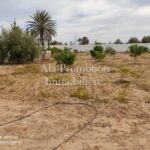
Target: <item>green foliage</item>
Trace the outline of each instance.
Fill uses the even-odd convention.
[[[1,35],[0,42],[0,55],[1,63],[3,63],[7,60],[8,63],[18,63],[18,64],[27,62],[28,61],[33,61],[36,57],[37,59],[38,53],[38,49],[36,45],[36,43],[33,37],[32,37],[28,34],[22,31],[19,27],[15,26],[9,31],[7,31],[3,30]]]
[[[51,45],[63,45],[63,43],[58,41],[54,41],[49,44]]]
[[[140,43],[139,39],[135,37],[131,37],[128,42],[129,43]]]
[[[142,53],[145,53],[149,51],[149,48],[144,46],[139,46],[139,49],[141,49]]]
[[[123,44],[123,42],[119,39],[118,39],[113,43],[116,44]]]
[[[76,58],[76,54],[73,52],[72,52],[70,48],[64,48],[64,49],[54,55],[54,57],[57,62],[57,64],[74,65],[73,64]]]
[[[116,54],[116,51],[111,47],[107,47],[105,50],[106,55],[107,54],[114,55]]]
[[[61,51],[61,49],[54,47],[52,48],[50,48],[50,49],[52,56],[55,54],[62,52]]]
[[[8,41],[8,32],[7,31],[3,29],[0,36],[0,64],[3,64],[5,61],[7,57],[8,51],[7,45]]]
[[[133,45],[132,44],[129,48],[131,58],[132,57],[134,57],[135,61],[138,55],[139,56],[144,53],[147,52],[148,52],[148,48],[143,46]]]
[[[84,38],[79,38],[78,41],[80,45],[85,45],[89,44],[89,40],[88,37],[82,37]]]
[[[144,36],[142,39],[142,43],[150,43],[150,36]]]
[[[106,56],[106,54],[102,46],[98,45],[94,47],[93,50],[90,51],[92,57],[99,60],[100,61],[102,61]]]
[[[51,40],[52,40],[52,36],[55,36],[56,34],[56,24],[54,20],[52,20],[51,15],[50,17],[49,13],[44,10],[40,10],[42,11],[36,11],[36,13],[31,16],[32,20],[33,21],[28,21],[28,26],[27,31],[30,31],[31,35],[35,37],[38,37],[42,46],[43,58],[44,60],[46,53],[45,49],[44,45],[45,47],[45,41],[48,41],[48,47]]]

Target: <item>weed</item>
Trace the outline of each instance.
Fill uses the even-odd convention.
[[[140,76],[139,72],[138,74],[137,71],[129,69],[130,68],[126,68],[122,66],[119,66],[118,69],[118,71],[121,75],[121,80],[123,80],[123,78],[127,75],[131,76],[132,77],[139,78]]]
[[[119,95],[115,97],[115,101],[116,100],[121,103],[125,103],[127,99],[126,99],[125,95],[123,95],[119,94]]]
[[[86,100],[90,99],[89,98],[89,95],[86,89],[84,88],[80,88],[82,87],[79,88],[74,92],[71,94],[71,97],[75,97],[79,99]]]
[[[122,89],[119,93],[115,98],[115,100],[116,100],[121,103],[126,103],[128,99],[127,98],[126,96],[127,92],[127,88],[122,88]]]

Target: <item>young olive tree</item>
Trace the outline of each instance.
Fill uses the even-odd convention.
[[[96,59],[100,61],[104,61],[103,60],[106,56],[106,55],[105,51],[103,47],[99,45],[98,45],[94,47],[93,50],[90,51],[91,56]]]
[[[143,46],[133,45],[132,44],[129,48],[130,56],[134,58],[134,64],[137,60],[137,57],[146,52],[148,52],[148,48]]]
[[[64,66],[63,71],[64,73],[66,70],[65,71],[66,67],[66,66],[70,66],[73,65],[76,59],[76,55],[74,52],[73,53],[71,48],[64,48],[64,49],[55,54],[54,57],[57,62],[57,64],[62,65]]]
[[[15,21],[14,24],[11,29],[11,30],[8,31],[4,30],[3,31],[1,35],[0,42],[0,55],[1,63],[6,63],[4,62],[11,63],[18,63],[16,64],[24,63],[28,61],[33,61],[34,59],[38,57],[39,52],[38,51],[37,44],[34,39],[34,38],[30,36],[30,35],[25,32],[24,32],[17,26],[16,25]]]
[[[50,48],[50,49],[52,57],[53,56],[56,54],[61,52],[62,50],[59,48],[54,47]]]

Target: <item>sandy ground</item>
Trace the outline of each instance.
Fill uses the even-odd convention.
[[[105,59],[103,63],[94,61],[88,54],[78,54],[77,60],[74,67],[81,66],[109,66],[111,71],[108,73],[53,73],[46,75],[41,72],[43,64],[17,65],[0,66],[0,124],[20,118],[41,108],[55,103],[56,102],[66,102],[87,103],[93,106],[97,109],[97,115],[95,120],[75,136],[58,148],[61,150],[150,150],[150,54],[145,54],[139,57],[137,64],[133,65],[133,61],[128,54],[123,54],[117,53],[113,64],[113,59],[110,55]],[[9,124],[4,126],[0,126],[0,150],[50,150],[57,146],[79,129],[83,127],[94,114],[93,110],[82,105],[57,105],[34,114],[20,121]],[[82,76],[94,79],[99,79],[103,81],[100,86],[46,86],[45,81],[45,76],[55,79],[64,77],[70,79],[74,76],[78,78]],[[120,66],[128,69],[127,73],[122,76],[124,80],[128,81],[128,83],[120,83],[121,73],[118,68]],[[80,89],[84,90],[84,95],[88,97],[87,100],[78,96],[77,91]],[[52,58],[48,63],[55,67],[55,62]]]

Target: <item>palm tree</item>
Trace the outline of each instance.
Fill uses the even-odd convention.
[[[43,58],[44,59],[46,54],[45,45],[45,40],[48,41],[46,40],[51,40],[53,35],[54,37],[56,34],[56,24],[55,20],[52,20],[51,15],[50,17],[49,13],[44,10],[40,10],[42,11],[36,11],[36,12],[32,17],[31,15],[32,21],[27,21],[28,25],[26,30],[30,32],[32,36],[39,38],[39,40],[42,46]]]

